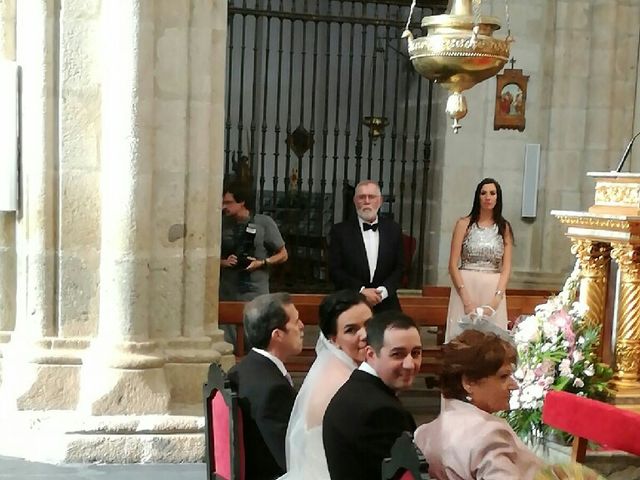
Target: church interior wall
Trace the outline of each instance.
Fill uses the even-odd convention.
[[[216,326],[220,236],[220,203],[225,157],[225,75],[227,7],[226,0],[155,0],[136,3],[135,19],[125,11],[129,2],[107,3],[101,0],[24,2],[18,0],[0,2],[0,55],[23,67],[23,208],[18,212],[0,213],[0,399],[4,414],[57,409],[80,415],[71,425],[81,430],[87,417],[102,416],[110,434],[122,433],[107,417],[123,413],[138,415],[173,413],[198,400],[206,366],[212,361],[234,361]],[[548,213],[553,209],[584,210],[590,205],[594,182],[584,176],[587,171],[612,169],[632,133],[640,128],[640,89],[639,74],[640,4],[635,0],[509,0],[516,66],[529,76],[526,131],[493,130],[495,79],[488,80],[467,93],[469,112],[458,135],[452,134],[444,109],[446,94],[437,86],[434,91],[430,174],[428,184],[428,238],[423,269],[430,283],[449,284],[447,269],[451,232],[456,219],[468,213],[475,185],[484,176],[496,177],[504,187],[505,216],[512,222],[516,237],[511,286],[558,286],[573,262],[562,226]],[[520,219],[524,146],[529,143],[542,145],[537,217],[533,221]],[[503,18],[504,0],[484,2],[487,13]],[[412,99],[407,103],[409,123],[422,105]],[[153,372],[126,376],[147,361]],[[628,167],[638,172],[640,154],[635,152]],[[417,99],[415,83],[401,93]],[[422,145],[407,143],[407,150],[421,153]],[[0,435],[0,452],[12,440]],[[117,51],[118,41],[126,41],[131,48]],[[116,374],[107,378],[97,374],[105,369]],[[337,99],[330,89],[329,106]],[[197,431],[197,418],[188,427]],[[329,82],[341,83],[329,73]]]
[[[629,19],[637,19],[640,7],[637,2],[556,1],[509,1],[512,34],[515,38],[511,50],[516,66],[529,76],[526,110],[526,128],[523,133],[511,130],[492,130],[496,80],[492,78],[467,91],[469,111],[458,136],[440,125],[449,123],[442,109],[434,110],[439,138],[434,141],[438,147],[434,167],[442,185],[442,191],[434,190],[431,237],[440,238],[431,244],[431,258],[437,259],[427,276],[434,284],[449,284],[447,269],[450,237],[455,221],[470,210],[474,187],[483,177],[494,177],[502,184],[504,197],[503,215],[512,223],[516,239],[511,286],[559,286],[573,263],[569,241],[564,235],[563,227],[549,213],[552,209],[585,210],[592,204],[594,182],[585,176],[588,171],[613,169],[631,135],[638,106],[635,92],[638,79],[638,23]],[[521,204],[525,145],[531,143],[541,145],[537,214],[534,220],[521,219]],[[502,18],[504,27],[496,35],[505,35],[504,1],[483,2],[483,12]]]

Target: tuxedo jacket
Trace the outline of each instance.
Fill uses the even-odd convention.
[[[245,464],[246,480],[272,480],[283,474],[286,470],[285,451],[285,437],[287,427],[296,395],[295,390],[274,363],[263,355],[251,350],[239,363],[230,370],[228,377],[233,386],[237,389],[240,407],[242,412],[245,453]]]
[[[415,431],[415,423],[411,415],[402,406],[394,391],[385,385],[379,378],[361,370],[355,370],[347,381],[337,392],[327,407],[323,420],[323,442],[331,480],[368,480],[381,478],[381,462],[390,455],[391,447],[403,431]]]
[[[468,480],[481,479],[492,480],[509,479],[532,480],[540,468],[545,464],[525,446],[505,420],[483,411],[472,405],[455,399],[445,399],[443,410],[437,419],[418,428],[415,433],[415,443],[422,450],[429,465],[429,473],[432,478],[439,480]]]
[[[379,246],[377,262],[373,280],[371,280],[367,255],[358,217],[355,216],[347,221],[334,225],[330,233],[329,256],[329,275],[337,290],[346,289],[355,289],[385,286],[390,296],[374,308],[375,312],[387,310],[400,310],[400,304],[396,293],[403,274],[404,264],[402,233],[400,226],[393,221],[382,217],[378,217]]]

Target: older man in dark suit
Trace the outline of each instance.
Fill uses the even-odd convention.
[[[382,197],[378,183],[366,179],[356,186],[354,200],[357,216],[333,226],[330,236],[329,253],[329,276],[337,289],[354,289],[359,291],[365,296],[375,312],[390,310],[400,310],[400,304],[396,292],[403,274],[403,246],[401,226],[389,219],[379,217],[378,212],[382,203]]]
[[[392,445],[404,430],[413,433],[416,426],[411,414],[404,409],[397,397],[398,392],[410,388],[420,368],[422,357],[421,339],[415,321],[400,312],[389,311],[375,315],[366,325],[368,344],[365,351],[366,359],[337,392],[327,407],[323,421],[323,441],[331,480],[365,480],[381,478],[381,461],[389,456]]]
[[[245,453],[246,480],[274,480],[286,471],[285,448],[285,435],[296,394],[284,363],[290,357],[300,353],[302,349],[303,325],[289,295],[285,293],[276,293],[258,296],[245,306],[243,321],[248,339],[254,347],[241,362],[230,370],[229,379],[238,391],[239,403],[243,416],[243,426]]]

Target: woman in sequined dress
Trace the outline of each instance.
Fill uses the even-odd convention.
[[[449,304],[446,334],[446,341],[458,335],[461,331],[457,324],[462,316],[474,311],[479,307],[488,306],[496,312],[491,318],[498,326],[507,329],[507,313],[505,292],[510,274],[513,243],[513,234],[510,224],[502,215],[502,191],[498,182],[491,178],[485,178],[476,187],[472,209],[469,215],[458,220],[455,226],[452,238],[449,263],[449,271],[453,284]],[[490,309],[484,309],[487,315],[492,313]]]

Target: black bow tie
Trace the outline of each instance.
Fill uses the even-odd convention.
[[[373,230],[374,232],[377,231],[378,227],[378,223],[371,224],[369,223],[363,223],[363,231]]]

